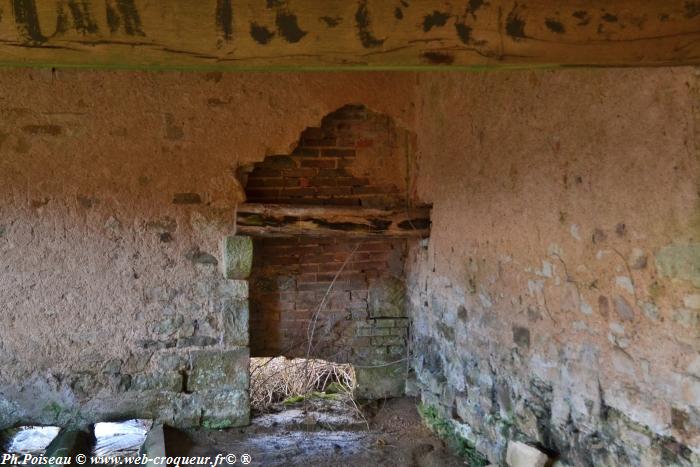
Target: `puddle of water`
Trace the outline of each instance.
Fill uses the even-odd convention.
[[[364,426],[364,420],[348,399],[333,400],[329,399],[311,398],[292,405],[276,404],[272,408],[280,411],[267,413],[253,417],[251,422],[254,427],[267,428],[288,428],[293,429],[301,426],[316,425],[322,428],[345,430],[356,427]]]
[[[7,430],[0,438],[4,442],[0,444],[2,451],[11,454],[28,454],[39,455],[44,454],[46,449],[59,433],[60,428],[52,426],[23,426],[16,428]]]
[[[345,412],[337,413],[327,413],[313,410],[307,411],[300,409],[288,409],[281,412],[266,414],[255,417],[252,421],[252,425],[267,428],[278,427],[282,428],[286,427],[290,428],[301,425],[312,424],[318,424],[332,427],[347,426],[362,423],[362,420],[357,417],[352,413]]]
[[[95,424],[94,431],[96,442],[93,452],[94,455],[103,456],[110,456],[133,457],[137,456],[140,448],[144,443],[149,430],[151,429],[152,421],[146,420],[135,419],[122,422],[104,422]]]
[[[288,456],[292,458],[303,455],[310,458],[317,457],[325,457],[331,454],[347,456],[347,458],[358,454],[362,451],[366,450],[365,441],[367,434],[363,433],[344,431],[318,432],[311,435],[307,433],[297,432],[269,435],[256,436],[247,440],[255,450],[265,452],[273,458],[277,456]]]

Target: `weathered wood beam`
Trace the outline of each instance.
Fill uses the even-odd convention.
[[[237,212],[237,234],[268,237],[305,235],[312,236],[352,236],[361,237],[371,236],[394,237],[427,237],[430,233],[430,207],[413,208],[397,211],[387,211],[375,209],[330,206],[326,207],[258,204],[251,203],[239,205]]]
[[[566,65],[617,66],[692,65],[700,64],[700,0],[246,0],[0,0],[0,66],[50,66],[111,68],[223,70],[342,69],[388,69],[530,67]]]

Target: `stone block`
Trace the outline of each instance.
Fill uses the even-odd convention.
[[[249,385],[249,350],[245,348],[237,348],[230,350],[194,350],[190,352],[191,369],[188,375],[187,384],[187,390],[191,392],[206,390],[247,390]]]
[[[226,298],[245,299],[249,298],[249,282],[246,280],[235,280],[231,279],[233,280],[223,281],[219,288],[219,292],[220,296]]]
[[[186,351],[181,351],[165,351],[155,354],[154,358],[155,366],[159,372],[167,372],[172,371],[177,372],[187,368],[189,357]]]
[[[515,441],[510,441],[507,446],[506,463],[509,467],[544,467],[548,461],[548,457],[541,451],[533,447],[523,443]]]
[[[148,467],[154,467],[158,465],[155,460],[156,457],[166,457],[164,431],[162,423],[155,423],[148,433],[140,453],[146,456],[150,460],[146,463],[142,464]]]
[[[515,412],[516,424],[519,430],[525,435],[540,442],[543,441],[539,425],[537,414],[539,414],[538,408],[529,407],[526,403],[521,401],[516,405]]]
[[[130,375],[122,374],[115,374],[103,373],[101,383],[104,388],[108,388],[112,393],[118,393],[126,391],[130,388],[132,383],[132,379]]]
[[[397,336],[401,337],[405,339],[408,337],[408,328],[406,327],[396,327],[390,329],[390,333],[389,335],[393,336]]]
[[[0,394],[0,430],[3,430],[13,425],[17,422],[20,417],[20,412],[18,408],[15,404],[5,399]]]
[[[182,375],[175,371],[139,374],[132,376],[131,389],[136,391],[153,390],[158,390],[176,392],[180,392],[182,389]]]
[[[398,336],[381,336],[377,337],[371,337],[371,345],[376,346],[399,346],[404,344],[404,339]]]
[[[85,454],[89,453],[90,438],[89,434],[83,431],[75,430],[62,430],[46,449],[45,458],[49,459],[54,458],[70,458],[78,454]],[[50,463],[46,464],[51,467],[58,466],[62,464],[55,464]]]
[[[182,327],[184,323],[184,319],[182,315],[177,314],[177,315],[167,317],[160,322],[155,326],[154,331],[158,334],[168,336],[172,335],[176,332]]]
[[[361,399],[379,399],[391,397],[399,397],[403,396],[405,392],[406,376],[406,370],[405,363],[401,362],[385,366],[363,367],[355,367],[356,381],[356,385],[354,397]]]
[[[370,285],[369,292],[369,310],[371,318],[406,318],[406,287],[404,281],[394,277],[384,277],[375,281]]]
[[[690,294],[692,295],[688,295],[683,298],[683,302],[685,307],[693,309],[700,309],[700,294]]]
[[[699,326],[700,322],[700,310],[683,308],[673,310],[672,317],[671,315],[672,320],[684,327],[691,329],[697,332],[700,328]]]
[[[700,268],[697,267],[700,262],[700,244],[694,242],[690,244],[674,244],[666,246],[659,251],[656,256],[656,265],[662,276],[677,279],[689,281],[696,287],[700,287]]]
[[[228,279],[247,279],[251,272],[253,253],[253,243],[251,238],[247,236],[228,236],[223,239],[221,248],[222,259],[221,263],[223,276]]]
[[[196,336],[185,337],[178,339],[177,344],[178,349],[182,348],[193,347],[205,347],[217,345],[219,341],[216,337],[198,335]]]
[[[206,391],[200,394],[202,399],[203,404],[202,417],[201,422],[203,427],[209,429],[218,429],[242,426],[249,424],[250,416],[250,411],[249,398],[247,390],[236,390],[232,391]]]
[[[222,341],[225,346],[248,346],[249,342],[249,306],[248,299],[222,299],[221,306],[221,317],[223,325],[222,336]]]
[[[613,299],[614,308],[618,316],[621,321],[630,321],[634,320],[635,315],[632,307],[626,299],[622,296],[616,295]]]
[[[157,420],[162,422],[170,426],[181,429],[188,429],[200,426],[202,407],[202,400],[199,394],[187,394],[161,393],[161,397],[158,404]]]
[[[182,338],[189,337],[193,336],[196,330],[197,324],[197,320],[187,320],[179,329],[177,335],[178,338]]]
[[[394,327],[396,321],[393,319],[379,319],[375,321],[377,327]]]

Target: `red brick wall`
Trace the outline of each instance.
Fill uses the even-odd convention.
[[[309,323],[318,309],[335,276],[347,260],[345,267],[327,297],[325,305],[317,315],[311,356],[337,361],[366,361],[370,351],[376,356],[401,353],[397,348],[389,348],[397,342],[374,342],[359,329],[365,327],[370,317],[368,296],[370,287],[379,283],[381,278],[388,276],[401,277],[403,261],[406,247],[405,240],[379,240],[369,239],[353,241],[324,238],[270,238],[255,240],[253,273],[250,279],[251,289],[251,352],[253,356],[274,356],[303,357],[307,355]],[[405,335],[405,328],[397,333]]]
[[[407,154],[410,142],[405,132],[397,129],[388,117],[372,113],[359,106],[347,106],[323,119],[321,127],[309,128],[303,132],[297,148],[289,155],[273,155],[256,165],[247,178],[246,191],[248,202],[261,203],[334,205],[353,205],[390,208],[405,205],[406,194]]]
[[[374,332],[377,322],[370,312],[369,291],[388,277],[402,278],[406,241],[386,239],[297,238],[255,239],[253,272],[251,278],[251,356],[307,356],[309,325],[335,275],[350,256],[316,320],[311,356],[335,361],[372,362],[400,358],[405,350],[406,318],[388,319],[381,322],[382,329]],[[406,205],[408,162],[412,141],[406,132],[396,128],[388,117],[373,113],[360,106],[347,106],[325,117],[320,127],[308,128],[302,134],[298,145],[290,155],[274,155],[255,165],[247,176],[246,191],[248,202],[261,203],[358,206],[378,208],[399,208]]]

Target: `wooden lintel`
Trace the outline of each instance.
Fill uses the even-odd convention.
[[[394,237],[427,237],[430,233],[430,207],[424,207],[393,211],[359,208],[327,206],[329,207],[256,204],[251,203],[240,205],[237,210],[237,234],[266,237],[303,235],[308,236],[345,236],[364,237],[371,236]]]
[[[700,64],[700,0],[646,0],[411,0],[175,0],[161,1],[133,0],[0,0],[0,66],[47,66],[150,69],[249,70],[491,68],[557,66],[647,66]]]

